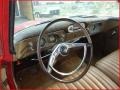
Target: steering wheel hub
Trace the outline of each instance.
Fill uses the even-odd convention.
[[[64,44],[60,46],[60,54],[63,56],[67,56],[69,52],[69,47],[66,45]]]

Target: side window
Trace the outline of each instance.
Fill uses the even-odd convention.
[[[20,7],[18,0],[16,1],[15,10],[15,16],[21,16]]]

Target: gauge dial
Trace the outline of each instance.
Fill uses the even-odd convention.
[[[69,33],[74,32],[74,27],[75,26],[71,25],[69,26],[68,27],[68,31]]]
[[[40,42],[40,46],[42,46],[42,48],[45,44],[45,39],[43,37]]]
[[[53,43],[56,42],[56,38],[55,35],[50,35],[49,38],[49,42]]]
[[[83,28],[87,27],[85,25],[85,23],[80,23],[80,24]]]
[[[88,28],[91,32],[92,31],[95,29],[95,25],[94,24],[90,24],[89,26],[88,24]]]

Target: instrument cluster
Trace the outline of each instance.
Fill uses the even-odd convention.
[[[41,47],[48,47],[59,43],[67,41],[72,40],[76,38],[80,37],[82,32],[81,33],[81,28],[78,27],[80,26],[74,25],[70,25],[66,28],[68,29],[62,30],[60,30],[58,31],[45,34],[41,40]],[[84,29],[85,27],[85,23],[80,23],[80,24]]]
[[[62,42],[64,42],[66,34],[65,36],[65,34],[64,30],[59,30],[61,31],[52,32],[54,33],[49,33],[43,36],[45,37],[42,37],[41,42],[41,46],[44,47],[48,47],[56,44]]]

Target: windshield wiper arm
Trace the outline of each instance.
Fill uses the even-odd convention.
[[[51,22],[51,20],[47,20],[49,21],[44,21],[39,23],[35,25],[33,26],[35,26],[47,23]]]

